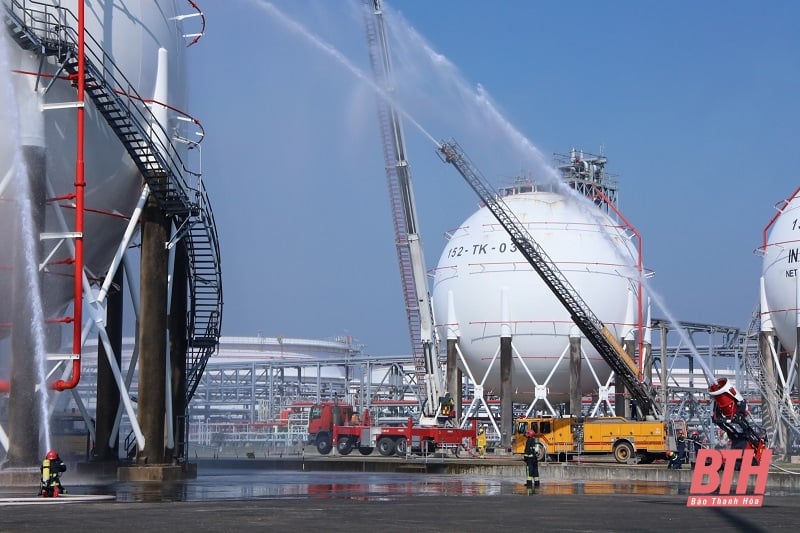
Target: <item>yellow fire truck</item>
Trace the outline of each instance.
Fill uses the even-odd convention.
[[[639,463],[650,463],[657,459],[665,459],[667,450],[675,449],[675,434],[678,429],[685,429],[685,422],[679,420],[667,421],[634,421],[619,417],[601,417],[593,418],[585,417],[571,418],[534,417],[536,418],[517,418],[512,447],[514,453],[523,453],[529,430],[533,429],[538,439],[538,459],[542,461],[582,454],[612,454],[618,463],[628,463],[638,458]]]

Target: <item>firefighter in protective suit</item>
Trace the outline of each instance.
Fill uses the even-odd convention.
[[[539,476],[537,451],[538,447],[538,440],[533,430],[529,430],[524,451],[524,459],[527,465],[527,472],[526,487],[537,487],[540,485]]]
[[[478,451],[480,458],[484,459],[486,451],[487,443],[487,438],[484,427],[479,428],[476,440],[476,447]]]
[[[47,452],[45,459],[42,461],[41,470],[41,491],[40,493],[42,497],[56,497],[67,492],[62,485],[60,481],[60,474],[66,471],[66,466],[54,449]]]
[[[667,469],[681,469],[681,463],[679,459],[679,455],[678,452],[672,450],[668,450],[665,454],[667,461],[668,459],[668,464]]]

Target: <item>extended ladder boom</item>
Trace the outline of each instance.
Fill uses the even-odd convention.
[[[445,395],[435,331],[422,245],[418,232],[410,170],[407,160],[400,117],[386,97],[393,91],[390,54],[386,37],[380,0],[365,0],[365,23],[372,68],[376,83],[387,94],[378,96],[378,111],[383,142],[384,157],[394,219],[396,243],[411,337],[417,381],[424,398],[420,423],[424,425],[434,425],[445,418],[441,416],[441,404]]]
[[[611,333],[595,315],[554,263],[528,232],[511,210],[480,174],[461,149],[455,142],[442,142],[438,149],[445,162],[453,165],[509,234],[518,249],[570,314],[573,321],[624,384],[636,402],[642,416],[658,414],[648,389],[638,378],[638,367]]]

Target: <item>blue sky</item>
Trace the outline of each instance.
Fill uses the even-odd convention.
[[[478,207],[478,200],[452,167],[440,162],[431,139],[456,139],[484,175],[497,186],[522,173],[547,172],[531,151],[518,149],[520,138],[533,144],[549,164],[553,152],[566,153],[573,147],[608,156],[608,171],[619,175],[619,208],[643,236],[644,264],[656,273],[650,282],[677,320],[747,327],[757,302],[761,260],[754,252],[777,203],[795,191],[798,177],[795,159],[800,141],[800,33],[800,2],[642,1],[505,2],[398,0],[386,3],[399,105],[407,114],[404,129],[428,269],[434,268],[445,245],[444,232],[457,226]],[[347,65],[371,77],[359,1],[205,0],[199,3],[206,16],[206,35],[188,51],[190,110],[204,125],[203,170],[221,238],[224,296],[223,335],[323,338],[351,334],[375,354],[409,354],[409,342],[395,249],[374,93]],[[274,14],[271,5],[347,59],[337,60]],[[498,115],[487,114],[487,100],[509,126],[499,126]],[[420,41],[439,54],[434,62]]]

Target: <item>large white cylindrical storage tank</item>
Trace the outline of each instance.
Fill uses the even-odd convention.
[[[0,180],[18,171],[14,167],[15,156],[27,145],[42,145],[45,155],[45,170],[49,201],[46,207],[44,232],[64,232],[56,212],[60,210],[70,230],[74,224],[74,201],[67,196],[75,191],[77,141],[76,108],[42,110],[42,104],[70,103],[77,100],[76,89],[54,57],[45,58],[38,79],[39,55],[22,49],[4,30],[0,47],[3,58],[0,78],[5,107],[12,98],[17,107],[0,114]],[[118,70],[115,90],[129,98],[135,90],[142,98],[129,100],[132,105],[153,106],[160,49],[166,50],[168,81],[168,104],[172,110],[186,111],[184,56],[187,43],[178,15],[193,12],[192,4],[183,0],[154,2],[109,2],[87,1],[85,8],[86,47],[92,51],[86,56],[102,69],[104,60],[109,73],[112,60]],[[85,181],[84,264],[90,278],[105,274],[141,191],[142,177],[121,142],[87,95],[85,109]],[[63,313],[73,298],[71,251],[63,245],[49,257],[56,241],[43,242],[43,253],[49,264],[42,272],[45,316]],[[50,0],[40,4],[24,3],[29,8],[34,8],[47,17],[59,17],[67,24],[77,26],[78,0]],[[14,253],[9,240],[0,238],[0,301],[9,301],[10,267]],[[16,204],[11,197],[15,188],[7,181],[0,195],[5,201],[0,201],[0,219],[4,224],[18,216]],[[169,111],[169,124],[162,125],[170,136],[178,129],[177,112]],[[0,306],[0,325],[14,321],[9,306]],[[0,338],[9,334],[8,327],[0,327]],[[72,15],[56,9],[56,4],[70,11]],[[3,13],[11,1],[3,0]],[[54,202],[51,196],[62,199]]]
[[[568,312],[512,243],[508,234],[487,208],[482,207],[453,232],[442,254],[435,272],[433,294],[437,323],[452,329],[447,305],[450,299],[460,335],[460,347],[476,381],[480,382],[499,346],[501,333],[510,329],[513,344],[539,385],[547,383],[548,400],[553,404],[569,402],[569,335],[576,330]],[[598,318],[620,338],[635,326],[631,322],[631,291],[638,291],[638,253],[628,234],[608,215],[589,203],[555,193],[533,191],[506,196],[505,202]],[[534,397],[534,384],[514,352],[512,377],[513,401],[530,402]],[[599,380],[604,384],[610,373],[608,366],[584,337],[582,345]],[[597,391],[598,386],[589,364],[583,362],[581,370],[582,393]],[[485,383],[484,390],[499,396],[500,372],[498,357]]]
[[[785,350],[794,351],[797,346],[797,328],[800,323],[800,285],[799,280],[800,252],[800,194],[799,190],[789,199],[770,227],[765,245],[762,266],[762,274],[764,282],[764,293],[767,309],[762,309],[762,313],[768,313],[776,334]],[[762,316],[762,322],[768,317]]]

